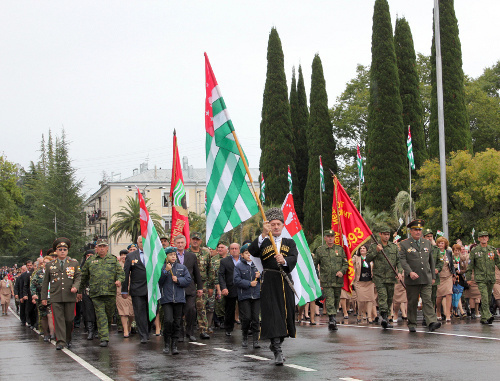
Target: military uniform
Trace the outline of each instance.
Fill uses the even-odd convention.
[[[348,264],[345,252],[341,246],[335,245],[328,247],[328,245],[323,245],[317,248],[314,258],[314,263],[315,267],[320,267],[320,284],[322,288],[322,292],[326,299],[325,302],[327,314],[329,315],[331,322],[335,317],[340,299],[341,290],[344,284],[344,276],[338,277],[336,274],[340,271],[344,275],[347,273],[348,268]]]
[[[211,310],[215,312],[215,315],[219,318],[223,318],[225,313],[225,299],[223,298],[216,299],[215,296],[215,291],[211,298],[208,298],[208,305],[207,310]],[[218,275],[220,264],[222,258],[218,253],[211,258],[211,268],[212,276],[214,280],[214,288],[219,284]]]
[[[481,323],[492,323],[493,317],[489,308],[492,294],[493,286],[495,283],[495,266],[500,269],[500,259],[495,248],[488,244],[485,248],[478,244],[471,252],[469,258],[469,263],[467,268],[466,277],[467,279],[471,279],[472,271],[474,271],[474,277],[479,289],[481,296]],[[487,235],[487,232],[481,232],[479,236]]]
[[[203,284],[203,295],[196,298],[196,305],[199,334],[207,334],[208,328],[207,312],[213,312],[213,307],[211,311],[208,301],[208,291],[209,289],[213,290],[214,286],[214,276],[212,270],[211,271],[212,264],[210,252],[207,248],[200,247],[198,252],[194,252],[191,248],[189,250],[196,255],[198,266]]]
[[[82,294],[89,283],[89,295],[94,305],[99,336],[101,341],[109,341],[109,329],[116,306],[116,281],[124,282],[125,276],[124,272],[117,258],[113,255],[109,254],[103,257],[95,255],[88,259],[85,263],[82,269],[82,280],[79,293]]]
[[[49,286],[50,283],[50,301],[53,313],[57,343],[57,348],[60,349],[65,345],[69,345],[71,341],[76,300],[77,293],[71,293],[71,288],[80,288],[81,273],[78,261],[66,258],[61,265],[61,260],[57,259],[49,262],[45,265],[45,272],[42,284],[41,293],[41,300],[48,300]],[[68,247],[70,245],[61,245]]]
[[[45,267],[41,267],[36,271],[33,274],[31,278],[30,285],[31,294],[37,296],[36,305],[39,311],[39,317],[41,318],[46,317],[50,308],[50,299],[47,300],[47,305],[43,306],[41,303],[41,294],[43,281],[45,273]]]
[[[417,312],[419,295],[422,299],[422,308],[426,322],[429,324],[429,328],[433,330],[437,322],[436,314],[431,300],[432,288],[432,280],[436,277],[433,256],[433,247],[430,241],[422,238],[416,240],[411,237],[401,241],[399,255],[404,274],[408,303],[408,327],[413,333],[417,324]],[[415,220],[421,222],[417,224],[414,221],[408,225],[409,229],[414,228],[421,229],[423,224],[423,220]],[[411,279],[410,274],[412,271],[418,275],[418,279]]]
[[[369,249],[366,258],[366,262],[373,262],[373,281],[375,285],[378,296],[378,300],[379,310],[382,316],[388,314],[392,305],[394,293],[394,286],[397,281],[396,275],[382,253],[377,251],[377,244],[373,244]],[[392,265],[399,273],[403,273],[399,257],[399,250],[397,245],[389,241],[386,246],[382,245],[384,252]]]

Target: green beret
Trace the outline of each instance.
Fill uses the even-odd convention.
[[[250,243],[248,243],[244,245],[240,248],[240,253],[243,254],[246,250],[247,252],[249,245],[250,247]]]
[[[133,244],[131,244],[127,246],[127,250],[130,250],[132,248],[136,248],[138,247],[137,244],[131,243]]]
[[[164,249],[166,254],[167,254],[171,253],[176,252],[177,248],[175,247],[170,246]]]
[[[60,247],[65,247],[69,250],[71,243],[69,239],[65,237],[60,237],[53,242],[53,249],[55,252],[57,248]]]

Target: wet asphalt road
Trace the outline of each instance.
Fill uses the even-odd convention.
[[[243,349],[240,344],[241,334],[236,330],[229,339],[217,329],[210,340],[198,341],[201,345],[185,342],[179,344],[180,356],[162,355],[163,339],[153,335],[147,345],[141,345],[136,334],[125,340],[113,327],[109,348],[99,348],[99,340],[87,341],[83,335],[83,327],[74,331],[72,351],[56,351],[54,345],[43,342],[43,338],[28,327],[22,327],[15,314],[11,313],[7,316],[0,316],[0,379],[17,380],[35,378],[39,380],[110,380],[160,380],[164,379],[257,380],[469,380],[500,380],[500,320],[498,316],[493,326],[482,326],[479,321],[459,320],[445,324],[437,333],[427,333],[424,328],[418,328],[418,333],[410,334],[402,320],[393,330],[383,331],[379,325],[354,324],[354,317],[349,318],[351,324],[339,325],[338,332],[328,332],[325,318],[321,318],[322,324],[312,327],[308,323],[297,325],[297,339],[286,339],[283,348],[286,359],[285,367],[275,367],[266,342],[261,349]]]

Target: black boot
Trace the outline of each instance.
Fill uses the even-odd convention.
[[[381,322],[381,326],[385,329],[389,328],[393,328],[393,327],[388,321],[388,316],[387,312],[381,312],[382,321]]]
[[[92,322],[88,322],[87,325],[88,333],[87,340],[93,340],[94,336],[94,323]]]
[[[253,348],[256,349],[261,348],[261,346],[259,342],[259,332],[253,332]]]
[[[168,355],[169,353],[170,355],[171,338],[172,337],[164,337],[164,346],[163,353]]]
[[[475,313],[476,309],[475,308],[471,308],[471,319],[476,319],[476,315]]]
[[[247,332],[243,332],[242,335],[242,346],[243,348],[247,348],[248,346],[248,334]]]
[[[336,320],[334,315],[329,315],[329,324],[328,326],[329,330],[334,331],[338,330]]]
[[[177,338],[173,338],[172,340],[171,347],[171,351],[172,355],[178,355],[179,353],[179,349],[178,351],[177,344],[178,340]]]
[[[272,339],[273,347],[274,347],[275,363],[276,366],[283,366],[284,359],[281,347],[281,342],[279,338],[275,339]]]

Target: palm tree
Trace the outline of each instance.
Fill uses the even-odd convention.
[[[413,199],[411,199],[411,214],[410,211],[410,196],[408,192],[404,191],[400,191],[396,197],[392,208],[393,210],[393,215],[395,220],[402,218],[405,224],[408,224],[414,218],[415,214],[415,203]]]
[[[372,232],[379,232],[381,228],[387,225],[392,228],[396,228],[395,227],[394,221],[389,213],[385,211],[380,212],[376,213],[370,209],[371,208],[366,207],[363,213],[363,217],[366,223]]]
[[[125,234],[132,237],[132,242],[136,242],[138,237],[141,233],[140,220],[140,207],[139,200],[134,197],[127,196],[126,205],[121,207],[121,211],[113,214],[115,221],[110,226],[108,232],[110,237],[115,237],[117,241]],[[156,229],[157,233],[161,236],[165,234],[163,227],[163,219],[157,213],[149,212],[150,216]],[[152,210],[149,204],[148,206],[149,199],[146,198],[145,201],[148,211]]]

